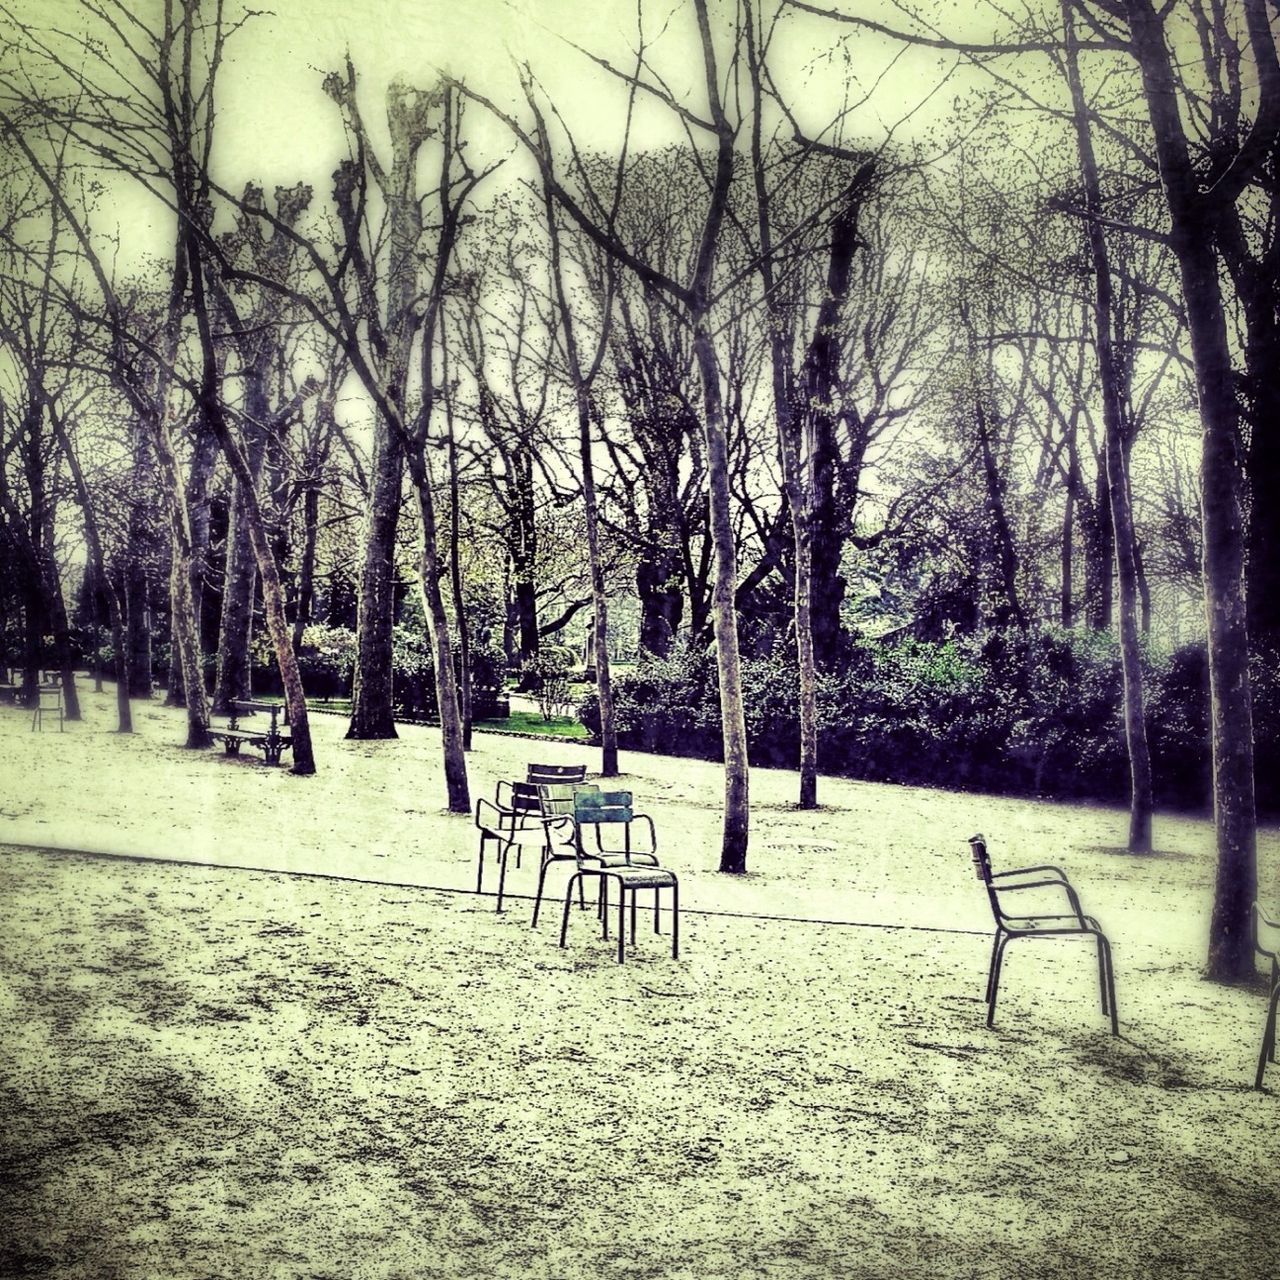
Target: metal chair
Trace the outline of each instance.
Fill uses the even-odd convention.
[[[603,794],[597,784],[544,784],[539,788],[543,812],[549,816],[568,814],[575,820],[573,845],[549,846],[544,850],[536,894],[531,927],[537,927],[548,868],[555,862],[589,859],[600,865],[627,865],[634,861],[637,865],[657,866],[656,829],[649,815],[630,812],[626,821],[621,818],[621,809],[601,807],[610,816],[588,822],[592,830],[592,849],[583,848],[581,841],[582,831],[577,821],[576,799],[579,795],[599,797]],[[606,793],[627,798],[627,807],[631,802],[630,792]],[[632,832],[638,823],[641,827],[639,843]],[[580,900],[585,904],[584,890],[579,880]],[[606,829],[613,834],[608,840],[605,835]]]
[[[1253,906],[1254,947],[1256,951],[1270,961],[1270,994],[1268,1011],[1255,1079],[1255,1089],[1261,1089],[1267,1062],[1275,1062],[1277,1009],[1280,1004],[1280,923],[1268,918],[1256,901]],[[1263,944],[1262,929],[1270,930],[1275,941],[1269,946]]]
[[[583,881],[588,877],[596,877],[599,884],[598,911],[604,939],[609,937],[608,908],[608,884],[615,881],[618,889],[618,922],[617,961],[624,963],[627,907],[629,899],[632,945],[636,941],[637,893],[648,888],[654,890],[654,932],[660,933],[660,895],[663,888],[672,891],[672,957],[679,958],[679,887],[675,873],[657,864],[652,820],[633,813],[631,792],[604,792],[592,787],[582,787],[574,793],[574,847],[576,867],[566,887],[559,946],[565,947],[574,887],[578,886],[581,901]],[[647,827],[650,837],[648,849],[634,847],[630,828],[639,821]],[[583,832],[590,827],[594,832],[593,849],[585,846]]]
[[[513,849],[519,867],[523,846],[536,847],[545,856],[553,850],[556,842],[567,844],[572,840],[572,815],[562,814],[544,816],[538,786],[529,782],[506,783],[508,803],[501,806],[481,798],[476,801],[475,822],[481,833],[477,874],[476,893],[482,892],[485,852],[491,842],[496,845],[495,855],[500,870],[496,910],[502,911],[507,867]]]
[[[572,785],[584,783],[587,767],[581,764],[567,765],[547,764],[532,762],[526,766],[525,783],[536,785]],[[500,781],[496,789],[495,802],[498,806],[505,806],[504,793],[510,798],[515,783]]]
[[[478,798],[475,811],[475,824],[480,832],[476,893],[482,892],[485,852],[490,843],[495,844],[500,871],[497,911],[502,909],[507,862],[511,850],[515,850],[517,868],[521,865],[522,849],[527,844],[538,846],[545,853],[553,848],[553,834],[566,842],[570,837],[571,809],[553,813],[545,812],[539,786],[554,784],[559,785],[583,781],[587,766],[530,763],[527,767],[526,781],[499,781],[493,802]],[[564,821],[550,822],[546,819],[562,815]]]
[[[1049,863],[1013,869],[998,873],[993,872],[984,837],[979,834],[969,838],[976,874],[986,887],[995,923],[995,933],[986,989],[987,1025],[993,1027],[1004,953],[1009,942],[1018,938],[1068,936],[1086,936],[1095,938],[1098,951],[1099,981],[1102,1012],[1109,1016],[1112,1035],[1118,1035],[1114,982],[1110,945],[1097,920],[1083,912],[1078,894],[1061,868]],[[1060,891],[1072,909],[1069,914],[1014,915],[1004,910],[1002,895],[1034,889]]]
[[[57,720],[59,731],[64,731],[64,713],[61,684],[56,681],[38,685],[36,701],[33,706],[32,731],[43,730],[45,716],[54,716]]]

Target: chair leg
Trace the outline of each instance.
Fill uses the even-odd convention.
[[[567,930],[572,899],[572,895],[575,882],[581,883],[581,874],[576,872],[570,877],[566,890],[563,909],[560,942],[562,948],[566,947]]]
[[[617,959],[618,963],[624,963],[626,929],[625,928],[625,918],[627,899],[627,893],[625,885],[619,880],[619,894],[618,909],[619,913],[618,926],[618,936]],[[634,888],[631,895],[634,908]]]
[[[672,959],[677,959],[679,955],[679,893],[678,882],[673,878],[671,887],[672,893],[672,915],[673,919],[672,940]]]
[[[654,893],[654,930],[655,934],[660,934],[660,888],[655,888]]]
[[[608,900],[609,896],[608,883],[608,876],[600,875],[599,880],[597,911],[602,927],[602,938],[608,939],[609,935],[608,910]]]
[[[996,970],[997,955],[1001,938],[1001,932],[998,928],[993,939],[992,951],[989,963],[984,1000],[989,1006],[992,1000],[993,987]]]
[[[636,942],[637,920],[637,892],[633,889],[630,895],[630,915],[631,941],[633,948]]]
[[[1118,1023],[1114,984],[1114,976],[1110,944],[1106,937],[1099,932],[1098,941],[1099,977],[1103,1012],[1109,1015],[1112,1035],[1118,1036]]]
[[[998,988],[1003,961],[1004,950],[1011,939],[1011,935],[1006,935],[998,941],[993,959],[988,1005],[987,1026],[993,1028],[998,992]]]
[[[479,851],[476,888],[476,893],[480,894],[482,891],[485,850],[487,837],[482,834]]]
[[[1280,983],[1272,989],[1255,1080],[1255,1089],[1261,1089],[1267,1061],[1274,1055],[1277,1008],[1280,1003]]]
[[[531,928],[537,929],[541,901],[544,889],[546,873],[550,862],[544,859],[540,870],[535,899]]]
[[[510,843],[504,843],[499,856],[499,880],[496,909],[498,913],[502,913],[506,873],[509,853],[511,847]]]

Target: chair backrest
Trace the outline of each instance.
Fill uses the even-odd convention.
[[[1002,918],[1003,913],[993,881],[993,874],[985,837],[979,833],[969,838],[972,859],[977,877],[985,886],[993,915],[998,922]]]
[[[543,817],[562,816],[572,816],[574,812],[574,797],[581,784],[572,782],[535,783],[539,797],[541,812]]]
[[[515,813],[542,814],[542,806],[539,786],[533,783],[516,781],[511,783],[511,792],[510,807]]]
[[[593,785],[580,787],[574,792],[573,801],[575,822],[579,824],[598,825],[610,823],[630,823],[633,815],[632,793],[625,791],[602,791]]]
[[[532,784],[570,784],[581,783],[585,780],[586,765],[566,765],[531,763],[527,767],[526,782]]]
[[[990,887],[992,875],[990,860],[984,836],[979,833],[969,838],[968,842],[971,847],[971,854],[977,878]]]
[[[575,847],[580,859],[594,856],[583,844],[583,829],[588,826],[594,830],[595,856],[608,849],[625,855],[630,861],[631,845],[631,825],[633,817],[632,793],[625,791],[603,791],[593,784],[587,784],[574,791],[573,805]],[[614,844],[607,845],[601,829],[607,826],[621,827],[621,848]]]

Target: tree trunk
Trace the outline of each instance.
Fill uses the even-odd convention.
[[[514,562],[514,601],[521,668],[537,656],[540,644],[540,640],[537,616],[536,587],[532,574],[532,567],[525,556]]]
[[[150,605],[150,585],[146,569],[139,556],[134,555],[131,548],[124,572],[126,612],[128,627],[126,640],[129,692],[132,697],[151,698],[153,687],[151,640],[152,620]]]
[[[579,436],[579,463],[582,476],[588,557],[594,613],[592,627],[597,696],[601,727],[602,777],[615,777],[619,773],[618,750],[610,667],[607,603],[596,506],[597,502],[590,436],[590,401],[579,374],[576,394]]]
[[[636,587],[641,609],[639,632],[639,649],[660,658],[668,656],[681,622],[684,598],[679,586],[679,557],[673,553],[651,552],[640,557],[636,567]]]
[[[461,554],[461,524],[459,472],[451,386],[446,362],[442,375],[443,385],[448,389],[446,401],[447,453],[450,498],[449,557],[450,581],[459,636],[461,671],[459,694],[459,711],[462,723],[462,744],[464,752],[472,749],[472,695],[470,630],[462,579]]]
[[[437,701],[441,723],[448,808],[453,813],[470,813],[470,805],[462,722],[449,626],[441,589],[441,565],[436,542],[437,532],[430,471],[423,453],[410,458],[411,475],[418,497],[420,520],[420,577],[424,609],[434,646]]]
[[[198,422],[198,429],[191,456],[185,492],[191,533],[191,588],[196,630],[203,653],[213,652],[217,641],[217,618],[214,610],[205,606],[212,602],[213,594],[207,580],[211,516],[210,484],[218,456],[218,444],[211,431]]]
[[[1251,331],[1246,350],[1247,384],[1251,426],[1247,463],[1250,495],[1248,537],[1248,628],[1251,639],[1272,654],[1280,652],[1280,502],[1275,499],[1280,490],[1280,372],[1280,327],[1273,318],[1280,305],[1280,298],[1272,303],[1272,320],[1269,334],[1255,336]]]
[[[1074,621],[1074,594],[1073,590],[1075,502],[1073,485],[1069,483],[1066,488],[1061,529],[1060,564],[1060,594],[1059,615],[1061,627],[1070,628]],[[1071,461],[1072,468],[1076,465],[1076,458],[1073,450]]]
[[[119,595],[107,572],[99,528],[89,489],[68,435],[60,418],[53,416],[54,431],[68,463],[82,513],[89,561],[106,603],[115,661],[117,714],[117,733],[132,733],[133,729],[129,688],[130,662]]]
[[[251,690],[251,653],[253,610],[257,585],[256,558],[248,511],[249,498],[240,479],[234,481],[227,538],[218,653],[218,666],[213,699],[213,714],[228,715],[233,701],[249,698]],[[263,443],[259,427],[251,425],[246,428],[252,433],[245,450],[246,460],[256,495],[263,458]],[[255,425],[267,419],[267,403],[259,385],[258,393],[251,397],[248,416]],[[251,387],[258,379],[251,375]]]
[[[1215,820],[1218,860],[1208,954],[1208,976],[1223,981],[1247,981],[1254,973],[1250,911],[1257,889],[1253,747],[1244,580],[1244,541],[1241,503],[1242,451],[1234,379],[1215,248],[1218,192],[1202,193],[1190,159],[1186,135],[1178,111],[1177,84],[1161,20],[1149,0],[1124,0],[1134,55],[1140,67],[1170,221],[1171,245],[1178,262],[1202,419],[1202,536],[1210,676]]]
[[[314,582],[319,520],[319,487],[310,483],[303,493],[303,543],[299,579],[298,599],[293,631],[293,646],[296,653],[301,647],[305,628],[311,623],[314,609]]]
[[[713,605],[725,776],[725,802],[720,871],[738,874],[745,873],[749,831],[749,767],[735,604],[736,557],[730,500],[728,450],[717,361],[705,316],[696,318],[692,345],[702,380],[710,499],[710,520],[715,568]]]
[[[1005,487],[992,449],[988,419],[981,396],[974,400],[974,410],[985,484],[987,513],[990,521],[989,536],[995,547],[996,563],[1004,604],[996,610],[993,621],[1000,627],[1012,623],[1022,629],[1027,627],[1027,618],[1020,601],[1017,585],[1018,556],[1005,504]]]
[[[1104,454],[1098,469],[1092,508],[1083,515],[1085,566],[1085,607],[1086,625],[1092,630],[1107,630],[1112,626],[1115,564],[1113,524],[1109,518],[1111,499]]]
[[[187,748],[204,748],[211,744],[209,710],[203,679],[202,656],[192,590],[192,552],[185,497],[167,422],[158,416],[148,424],[168,508],[172,562],[171,587],[171,673],[175,662],[180,667],[183,695],[187,711]]]
[[[397,737],[393,715],[393,635],[396,533],[400,513],[403,451],[399,440],[385,423],[380,422],[376,429],[368,521],[366,526],[357,615],[357,649],[352,702],[352,717],[346,737],[350,739],[381,739]]]
[[[1131,781],[1131,794],[1128,850],[1137,853],[1151,852],[1153,800],[1151,764],[1146,730],[1143,683],[1138,632],[1138,575],[1121,388],[1113,341],[1114,301],[1108,249],[1101,221],[1103,210],[1101,188],[1088,120],[1088,108],[1080,78],[1073,19],[1068,0],[1062,0],[1061,9],[1066,35],[1066,72],[1072,97],[1075,130],[1087,212],[1085,227],[1094,273],[1094,325],[1104,413],[1106,468],[1110,497],[1118,584],[1125,729]]]

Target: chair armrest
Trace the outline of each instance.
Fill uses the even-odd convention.
[[[1280,940],[1280,922],[1270,918],[1255,900],[1253,904],[1254,927],[1253,932],[1254,950],[1272,961],[1273,983],[1276,979],[1280,962],[1280,942],[1270,947],[1263,945],[1260,931],[1264,928],[1275,932]]]
[[[499,807],[509,809],[511,801],[511,789],[512,783],[508,780],[499,780],[496,786],[495,791],[494,803]],[[504,788],[508,796],[504,800]]]
[[[537,821],[541,823],[549,838],[553,833],[565,843],[570,843],[574,841],[576,833],[576,828],[572,815],[566,814],[556,814],[539,817]]]
[[[482,797],[477,799],[475,811],[475,825],[499,835],[503,830],[505,822],[507,830],[512,827],[517,816],[513,810],[496,804]],[[493,818],[487,818],[484,811],[491,813]]]
[[[1063,883],[1069,883],[1069,879],[1064,871],[1060,867],[1050,864],[1037,865],[1010,869],[1002,872],[992,872],[992,880],[1031,874],[1051,873],[1057,876]]]
[[[1056,879],[1019,882],[992,887],[997,894],[1036,888],[1057,888],[1066,893],[1075,917],[1084,928],[1088,925],[1077,892],[1067,881]]]
[[[649,848],[646,850],[634,850],[638,853],[650,853],[656,855],[657,848],[656,829],[653,820],[649,815],[641,813],[635,813],[633,816],[633,822],[644,822],[648,827],[650,838]]]

